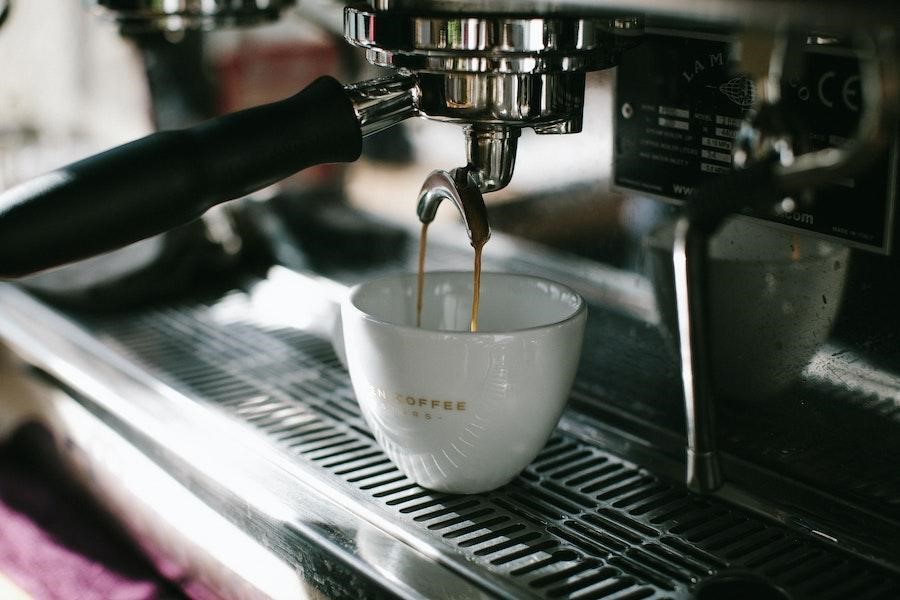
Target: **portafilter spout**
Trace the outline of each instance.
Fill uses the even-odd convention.
[[[438,208],[443,200],[450,200],[462,217],[468,236],[473,247],[478,248],[484,245],[490,237],[490,231],[486,207],[472,168],[468,166],[447,171],[437,170],[429,174],[420,191],[417,208],[417,215],[424,226],[430,223],[434,220]]]

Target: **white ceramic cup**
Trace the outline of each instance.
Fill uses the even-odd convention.
[[[352,289],[342,307],[343,350],[362,413],[382,448],[402,472],[425,488],[454,493],[475,493],[494,489],[510,481],[537,455],[554,429],[563,410],[579,360],[586,315],[584,299],[565,286],[537,277],[483,272],[478,333],[469,332],[473,284],[471,272],[431,272],[426,274],[421,329],[415,326],[416,274],[397,274],[366,282]]]

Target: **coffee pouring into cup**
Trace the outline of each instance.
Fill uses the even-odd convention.
[[[341,333],[336,336],[336,350],[345,360],[363,415],[380,445],[401,471],[423,487],[451,493],[479,493],[499,487],[514,478],[541,450],[561,417],[577,368],[587,313],[585,302],[576,292],[555,282],[534,276],[480,272],[479,252],[490,235],[483,200],[474,180],[465,169],[431,173],[420,195],[419,214],[423,224],[418,274],[393,274],[355,286],[342,304]],[[450,199],[463,216],[476,256],[475,272],[424,272],[425,231],[442,199]]]
[[[415,325],[416,275],[396,274],[360,284],[352,289],[342,308],[343,342],[353,387],[366,420],[380,445],[403,473],[424,487],[452,493],[476,493],[490,490],[509,482],[537,455],[555,427],[565,405],[579,359],[586,314],[585,302],[577,293],[559,284],[538,277],[484,272],[481,282],[482,299],[478,333],[469,331],[472,288],[470,272],[429,272],[424,291],[421,328]]]

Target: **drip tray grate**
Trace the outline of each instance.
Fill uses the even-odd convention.
[[[96,336],[176,389],[201,402],[214,405],[265,434],[297,459],[317,467],[325,481],[359,497],[433,544],[464,556],[470,566],[500,579],[518,594],[553,598],[626,599],[690,597],[699,583],[736,572],[771,582],[794,599],[900,598],[898,578],[893,574],[714,499],[700,498],[638,466],[566,433],[557,433],[521,476],[502,489],[484,495],[458,496],[429,492],[406,478],[382,453],[361,416],[346,374],[327,341],[296,329],[266,327],[234,316],[250,299],[242,292],[233,292],[213,305],[190,305],[149,310],[124,318],[90,317],[86,324]]]

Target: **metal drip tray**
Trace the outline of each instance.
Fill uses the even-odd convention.
[[[774,598],[900,598],[900,576],[717,499],[692,496],[681,486],[613,453],[599,441],[560,429],[534,462],[512,483],[492,493],[468,496],[443,495],[421,488],[401,474],[377,446],[360,413],[347,377],[327,338],[314,332],[328,330],[328,322],[313,308],[318,291],[280,288],[261,294],[278,279],[297,277],[283,273],[278,277],[200,301],[158,307],[120,316],[84,316],[77,318],[93,339],[147,376],[147,380],[177,391],[188,401],[256,433],[257,437],[311,477],[317,487],[355,514],[391,525],[391,532],[488,595],[516,597],[640,599],[649,598],[729,597],[730,590],[751,585]],[[281,325],[266,299],[278,297],[304,301],[304,308],[291,307],[307,321],[307,327]],[[0,298],[6,306],[33,301],[10,287]],[[48,371],[65,385],[76,385],[63,374]],[[298,282],[316,286],[312,279],[298,278]]]
[[[435,544],[462,555],[471,566],[501,579],[512,592],[552,598],[604,598],[629,599],[686,596],[696,583],[722,572],[737,571],[757,574],[798,598],[897,597],[898,581],[784,529],[759,520],[721,502],[699,498],[639,467],[572,435],[558,433],[517,481],[494,493],[472,496],[454,496],[426,491],[403,476],[378,447],[361,416],[348,379],[328,341],[293,329],[264,329],[242,322],[217,328],[207,316],[213,307],[184,306],[158,311],[96,329],[168,383],[216,406],[267,435],[293,456],[318,468],[329,484],[342,487]],[[233,295],[222,300],[234,307],[242,299]]]

